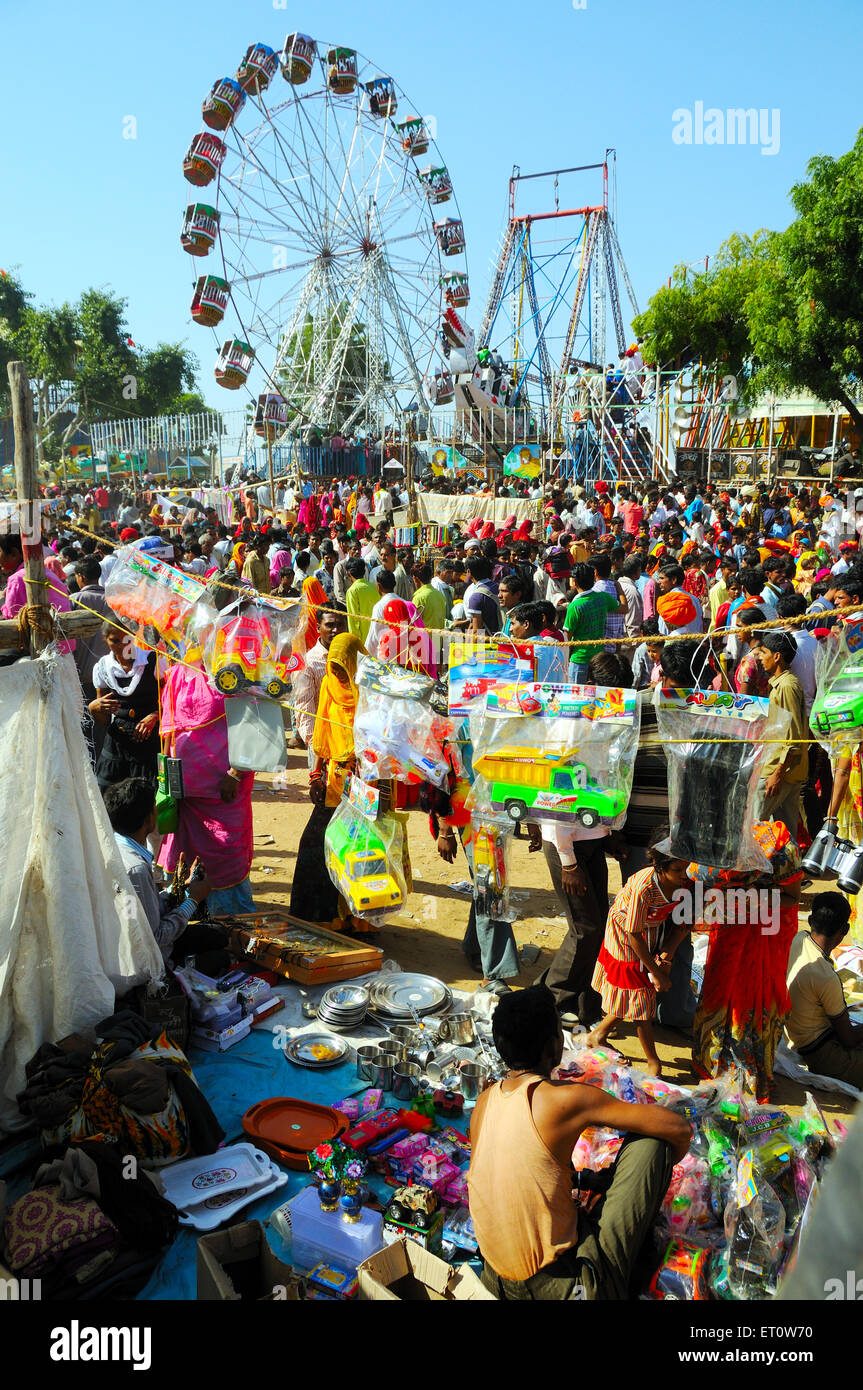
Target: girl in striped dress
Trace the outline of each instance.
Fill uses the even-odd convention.
[[[661,1075],[661,1063],[655,1048],[652,1022],[656,1009],[656,995],[670,987],[670,967],[674,952],[689,930],[689,925],[681,926],[663,940],[662,954],[657,954],[663,923],[674,911],[680,900],[678,890],[687,888],[687,861],[662,854],[655,847],[669,836],[668,825],[654,831],[648,848],[649,866],[631,875],[609,909],[603,945],[600,950],[592,981],[593,988],[600,993],[605,1016],[588,1037],[588,1047],[602,1046],[617,1021],[633,1022],[647,1061],[647,1072],[655,1077]]]

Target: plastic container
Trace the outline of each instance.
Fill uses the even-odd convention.
[[[320,1263],[329,1263],[355,1274],[358,1264],[384,1247],[381,1213],[363,1207],[359,1220],[352,1222],[345,1221],[339,1211],[325,1212],[321,1208],[317,1189],[312,1185],[304,1189],[288,1203],[291,1221],[292,1263],[296,1269],[310,1270]]]

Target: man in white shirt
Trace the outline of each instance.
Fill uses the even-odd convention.
[[[790,630],[797,646],[797,653],[789,668],[800,682],[804,692],[804,708],[807,721],[816,696],[816,655],[819,650],[819,644],[813,633],[797,626]],[[805,596],[797,593],[783,594],[777,601],[776,612],[778,618],[790,619],[802,616],[808,610]]]
[[[165,964],[169,965],[178,941],[188,929],[190,919],[200,904],[214,888],[206,872],[202,877],[189,880],[184,901],[178,906],[165,909],[157,891],[153,874],[153,854],[147,846],[147,838],[157,832],[155,794],[150,784],[144,778],[130,778],[107,787],[104,796],[104,802],[124,867],[142,906]]]
[[[394,502],[390,491],[387,487],[382,485],[375,494],[374,505],[374,515],[388,521],[394,508]]]
[[[633,554],[625,560],[619,579],[620,587],[626,599],[627,609],[624,619],[624,630],[627,637],[640,639],[643,616],[643,601],[636,584],[641,577],[642,565],[640,558]]]

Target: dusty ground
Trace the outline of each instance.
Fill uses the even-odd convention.
[[[439,858],[424,814],[417,810],[409,815],[409,838],[414,885],[405,910],[391,917],[375,941],[400,967],[432,974],[454,987],[471,992],[480,982],[460,950],[471,897],[451,886],[468,878],[463,854],[450,866]],[[259,774],[254,795],[255,839],[256,851],[251,876],[258,907],[289,904],[298,841],[310,813],[306,753],[288,751],[289,789],[274,793],[270,776]],[[511,850],[511,889],[527,896],[517,903],[519,915],[513,926],[518,947],[535,946],[540,952],[535,962],[523,965],[518,979],[508,982],[514,987],[530,985],[546,968],[565,933],[565,922],[551,888],[544,856],[528,854],[526,841],[513,839]],[[686,1085],[695,1084],[687,1041],[681,1033],[657,1027],[657,1045],[667,1079]],[[797,1110],[805,1100],[803,1089],[782,1077],[774,1085],[773,1099],[785,1109]],[[642,1056],[633,1027],[624,1024],[612,1044],[637,1064]],[[847,1101],[833,1093],[819,1092],[817,1098],[825,1111],[841,1117],[851,1114]],[[609,859],[609,891],[612,896],[620,889],[619,868]]]

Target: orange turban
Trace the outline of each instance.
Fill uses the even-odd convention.
[[[666,622],[669,627],[683,627],[696,619],[697,609],[690,595],[680,590],[675,590],[657,598],[656,605],[656,613]]]

